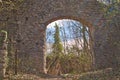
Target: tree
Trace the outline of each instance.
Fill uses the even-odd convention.
[[[60,35],[59,35],[60,32],[59,32],[59,26],[55,23],[55,26],[54,27],[55,27],[54,42],[52,48],[53,48],[53,56],[55,56],[53,57],[53,61],[49,64],[49,66],[48,66],[48,74],[49,72],[53,72],[53,74],[57,74],[57,75],[60,75],[61,74],[61,64],[60,64],[60,56],[63,50],[63,45],[61,44]],[[55,72],[55,73],[54,73]]]
[[[55,31],[54,38],[53,49],[53,53],[57,54],[58,56],[61,52],[62,54],[63,49],[63,45],[61,43],[60,37],[59,32],[60,34],[59,30],[59,26],[55,23]]]

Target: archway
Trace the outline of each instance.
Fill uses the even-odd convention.
[[[10,32],[9,33],[10,40],[15,41],[17,46],[15,46],[15,49],[17,49],[17,52],[13,52],[19,55],[19,61],[18,65],[20,72],[30,73],[37,74],[41,73],[45,73],[45,59],[45,33],[46,27],[49,23],[58,19],[65,18],[70,19],[74,19],[79,21],[83,24],[87,25],[90,29],[94,42],[95,43],[90,46],[94,47],[95,61],[96,68],[101,69],[109,67],[115,67],[120,61],[119,56],[120,58],[119,51],[119,46],[116,42],[120,43],[119,42],[120,38],[118,32],[119,34],[119,27],[112,27],[116,25],[116,23],[111,25],[110,24],[111,28],[98,25],[102,18],[102,20],[103,24],[107,22],[104,22],[104,13],[101,11],[99,2],[97,2],[102,0],[40,0],[25,0],[25,2],[18,8],[13,9],[10,11],[6,12],[6,10],[1,12],[0,15],[0,22],[1,26],[8,26],[5,28],[8,28]],[[115,17],[116,19],[112,21],[117,21],[119,24],[119,18],[117,14]],[[4,65],[0,65],[1,68]],[[92,26],[97,26],[93,28]],[[12,7],[14,7],[13,5],[12,3]],[[1,72],[0,75],[2,74]]]
[[[45,58],[45,34],[46,26],[51,22],[60,19],[64,18],[68,19],[72,19],[80,21],[81,23],[86,25],[89,27],[91,27],[90,30],[92,30],[92,25],[94,25],[95,22],[96,24],[96,20],[100,19],[101,16],[99,15],[94,15],[97,13],[95,12],[94,14],[93,10],[98,10],[98,7],[97,9],[96,4],[99,4],[94,0],[84,0],[86,1],[80,0],[64,0],[58,1],[60,0],[47,1],[43,0],[41,1],[37,0],[31,1],[32,2],[26,1],[26,4],[22,4],[24,5],[22,6],[27,8],[27,10],[23,9],[18,11],[19,15],[15,16],[18,19],[16,23],[20,28],[19,29],[17,32],[21,35],[22,35],[22,39],[20,43],[19,44],[19,55],[21,60],[20,60],[22,64],[19,65],[20,68],[22,68],[23,72],[33,73],[34,74],[43,73],[47,72],[45,70],[46,63],[44,62],[46,61]],[[28,56],[27,60],[26,57],[24,55]],[[100,12],[98,11],[96,12],[98,13]],[[32,7],[31,5],[32,3]],[[85,6],[86,5],[88,6]],[[29,63],[30,62],[32,63]]]
[[[90,33],[91,26],[89,27],[85,25],[85,21],[82,22],[84,22],[84,26],[82,23],[75,19],[67,19],[65,18],[61,19],[62,17],[61,18],[55,21],[54,21],[47,25],[46,34],[46,51],[47,55],[46,59],[47,65],[47,70],[48,74],[53,74],[55,75],[69,73],[78,73],[90,70],[92,69],[93,65],[92,65],[94,61],[93,60],[94,56],[92,52],[92,43],[91,31]],[[78,63],[75,63],[74,62],[78,60]],[[84,58],[85,62],[82,60],[80,60]],[[72,64],[77,64],[79,65],[74,65]],[[84,68],[80,68],[83,67],[84,65]],[[57,33],[55,32],[58,31]],[[79,20],[81,20],[80,18]],[[57,26],[57,30],[56,28]],[[56,44],[56,48],[55,46]],[[57,52],[56,50],[57,48]],[[59,59],[59,63],[58,61]],[[71,63],[72,61],[73,63]],[[78,71],[77,69],[78,67]],[[55,37],[56,36],[58,37]],[[69,59],[70,58],[72,59]],[[85,66],[86,65],[88,66]]]

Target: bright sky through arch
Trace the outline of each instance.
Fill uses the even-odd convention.
[[[76,23],[81,23],[75,20],[67,19],[60,19],[62,20],[57,20],[49,24],[48,24],[47,28],[54,28],[56,22],[59,27],[64,27],[68,25],[67,23],[73,22]]]
[[[80,27],[82,28],[82,24],[79,22],[75,20],[67,19],[60,19],[62,20],[58,20],[51,23],[47,26],[46,33],[46,42],[51,43],[55,42],[54,41],[54,37],[53,37],[55,32],[55,28],[54,27],[56,22],[60,29],[60,35],[61,41],[65,42],[63,41],[65,41],[65,37],[68,39],[66,40],[71,40],[76,38],[75,35],[76,33],[75,32],[79,30],[81,30]],[[66,35],[64,37],[63,35],[63,31]],[[76,31],[73,31],[73,29],[76,29]],[[77,27],[79,27],[79,28],[78,30]],[[78,37],[81,38],[81,36]]]
[[[46,38],[47,52],[49,53],[51,50],[52,44],[53,46],[54,41],[55,27],[54,27],[56,23],[58,25],[59,29],[59,33],[61,41],[61,42],[63,45],[65,49],[69,44],[69,48],[71,45],[71,47],[77,43],[75,42],[76,40],[80,42],[79,46],[78,44],[79,48],[81,48],[81,46],[83,43],[83,33],[82,35],[83,26],[79,21],[68,19],[60,19],[62,20],[58,20],[51,23],[47,26],[46,33]],[[87,32],[85,33],[86,35],[87,41],[89,38],[89,36]],[[86,28],[88,31],[87,25]]]

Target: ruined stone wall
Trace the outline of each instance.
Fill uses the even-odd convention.
[[[45,41],[45,33],[46,28],[49,23],[58,19],[75,19],[79,21],[83,24],[89,26],[87,27],[92,27],[92,23],[94,25],[96,21],[96,20],[101,16],[96,14],[100,14],[100,12],[94,10],[98,10],[99,6],[97,9],[96,6],[98,3],[93,0],[86,1],[84,0],[48,0],[50,1],[42,0],[43,1],[36,0],[32,1],[33,0],[26,1],[26,3],[20,8],[24,11],[18,11],[19,14],[17,16],[18,21],[17,22],[19,29],[18,33],[19,32],[21,39],[20,44],[19,42],[19,46],[20,52],[17,54],[21,54],[19,56],[20,59],[20,56],[23,61],[24,61],[24,64],[20,65],[21,66],[20,68],[24,67],[23,68],[22,70],[26,70],[27,67],[27,71],[37,72],[38,70],[41,72],[45,72],[45,64],[46,66],[45,59],[45,48],[46,50]],[[25,64],[26,63],[28,64]]]
[[[45,51],[46,51],[45,41],[46,31],[46,26],[51,22],[60,19],[74,19],[89,27],[92,31],[93,41],[95,41],[93,46],[94,48],[94,52],[95,64],[100,65],[95,67],[98,67],[104,65],[108,67],[110,67],[111,66],[107,63],[111,63],[106,58],[108,57],[109,59],[112,54],[109,50],[110,46],[106,41],[106,37],[108,34],[108,30],[101,27],[97,28],[100,20],[102,16],[102,12],[100,10],[99,3],[95,0],[26,0],[21,7],[17,11],[13,12],[11,16],[8,21],[8,28],[11,29],[11,34],[13,34],[14,37],[13,37],[16,42],[17,42],[16,47],[18,51],[17,52],[17,53],[19,57],[18,63],[19,69],[21,72],[34,73],[45,73],[46,71],[45,67],[46,67]],[[100,45],[104,46],[106,44],[107,47],[105,48],[101,47]],[[15,33],[14,30],[12,33],[12,29],[16,28],[14,29],[16,29]],[[117,49],[113,49],[114,52]],[[111,38],[114,39],[113,35]]]
[[[99,27],[101,26],[95,28],[94,37],[94,48],[95,62],[96,68],[100,69],[105,68],[111,67],[111,68],[115,69],[120,67],[120,36],[119,38],[120,34],[120,26],[119,28],[120,22],[119,24],[120,18],[118,13],[116,16],[114,16],[110,21],[112,22],[105,22],[108,24],[103,26]]]

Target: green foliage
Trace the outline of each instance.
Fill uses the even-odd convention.
[[[5,43],[7,40],[7,31],[3,30],[1,30],[0,33],[0,47],[2,47],[4,41]]]
[[[53,53],[60,55],[58,54],[62,53],[63,49],[63,45],[61,43],[59,32],[59,27],[56,23],[55,25],[55,29],[54,40],[53,49]]]
[[[61,69],[60,69],[62,74],[74,74],[86,72],[91,70],[91,66],[92,64],[91,60],[90,55],[89,55],[85,53],[81,53],[81,55],[78,55],[71,53],[67,54],[64,54],[60,56],[58,56],[60,57],[56,59],[59,59],[60,63]],[[54,61],[56,57],[54,54],[49,54],[47,57],[47,63],[48,73],[50,74],[54,73],[55,69],[56,66],[51,64],[54,62]]]
[[[4,38],[5,43],[7,40],[7,31],[3,30],[1,30],[1,33],[4,33],[5,37]]]
[[[56,23],[54,27],[55,27],[54,42],[52,48],[53,48],[53,51],[52,51],[52,57],[54,58],[52,59],[53,61],[50,62],[49,66],[48,66],[48,70],[49,72],[54,72],[53,74],[56,74],[59,75],[61,73],[61,70],[60,69],[61,69],[61,66],[60,66],[60,58],[63,55],[61,54],[63,50],[63,45],[61,44],[60,35],[59,35],[59,26]],[[57,69],[55,67],[57,67]],[[54,68],[56,69],[54,70]],[[52,66],[52,65],[54,65]],[[54,66],[56,66],[54,67]],[[51,58],[50,59],[51,59]]]
[[[105,14],[103,15],[107,18],[110,18],[115,16],[116,14],[120,13],[119,9],[120,1],[120,0],[112,0],[112,3],[108,5],[102,5],[102,10]]]
[[[5,10],[9,11],[14,9],[18,9],[25,0],[0,0],[0,11]]]

